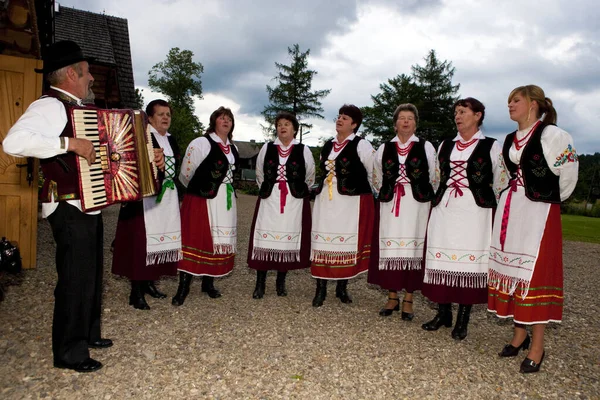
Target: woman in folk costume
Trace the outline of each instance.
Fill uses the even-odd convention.
[[[509,189],[502,193],[496,213],[490,254],[488,310],[503,318],[514,318],[513,339],[498,353],[502,357],[518,356],[519,350],[531,347],[519,370],[524,373],[538,372],[544,358],[544,330],[548,322],[562,322],[563,296],[562,234],[560,212],[560,203],[568,198],[575,188],[578,176],[578,160],[571,135],[556,126],[557,114],[551,101],[538,86],[528,85],[515,88],[508,97],[509,117],[518,124],[518,130],[508,135],[503,145],[503,156],[510,175]],[[529,337],[526,325],[531,325],[533,336]]]
[[[352,303],[347,291],[348,280],[368,270],[374,215],[374,201],[371,187],[374,150],[369,142],[356,135],[362,121],[362,114],[359,108],[353,105],[345,105],[340,108],[336,124],[337,136],[324,144],[321,154],[321,170],[326,173],[321,177],[313,210],[311,241],[311,273],[317,280],[316,293],[312,303],[314,307],[321,307],[326,297],[328,280],[337,280],[336,295],[342,303]]]
[[[235,193],[233,187],[233,174],[239,163],[239,155],[236,147],[230,142],[234,128],[234,118],[230,109],[221,106],[211,114],[207,132],[204,136],[194,139],[189,145],[183,160],[179,180],[187,189],[181,208],[183,260],[179,262],[180,279],[177,292],[171,303],[180,307],[188,294],[193,276],[202,276],[202,292],[206,292],[210,298],[217,298],[222,295],[214,286],[214,278],[228,275],[233,269],[236,246],[237,217]]]
[[[375,156],[374,167],[374,188],[378,194],[375,210],[375,219],[372,254],[369,269],[368,282],[389,290],[387,304],[378,312],[382,316],[389,316],[395,311],[400,311],[400,301],[397,291],[406,290],[402,304],[401,319],[409,321],[414,317],[412,304],[413,292],[421,289],[423,278],[423,261],[425,238],[431,203],[439,182],[439,174],[435,149],[431,143],[417,137],[415,133],[418,122],[418,109],[412,104],[400,104],[396,109],[393,116],[394,129],[397,134],[392,140],[380,146]]]
[[[277,270],[276,291],[278,296],[287,296],[285,282],[287,271],[295,269],[308,268],[310,264],[310,230],[311,222],[309,188],[314,183],[315,173],[315,163],[310,149],[295,139],[299,124],[295,116],[288,112],[279,112],[275,120],[277,139],[263,146],[257,158],[256,171],[256,180],[260,189],[249,239],[248,266],[258,272],[253,298],[258,299],[264,297],[267,271]]]
[[[176,275],[177,263],[181,258],[181,230],[178,194],[174,184],[177,166],[180,160],[180,154],[174,137],[168,132],[171,122],[171,107],[165,100],[153,100],[146,108],[159,171],[160,190],[157,196],[147,197],[140,202],[125,203],[121,205],[114,244],[112,273],[130,278],[132,287],[129,302],[135,309],[150,310],[145,298],[146,293],[155,298],[166,298],[165,294],[157,290],[153,281],[164,275]]]
[[[423,329],[430,331],[437,330],[442,326],[452,327],[451,303],[459,303],[457,319],[452,334],[453,339],[462,340],[467,336],[467,329],[472,305],[485,303],[487,299],[487,276],[493,212],[499,193],[507,185],[507,177],[501,154],[501,148],[495,139],[485,137],[479,128],[484,120],[485,108],[481,102],[473,98],[457,100],[453,107],[458,134],[455,138],[444,140],[438,150],[440,174],[440,184],[433,202],[427,235],[425,273],[422,291],[430,300],[439,303],[438,312],[432,320],[422,325]]]

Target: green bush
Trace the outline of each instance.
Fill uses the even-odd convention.
[[[561,212],[564,214],[586,216],[591,217],[600,218],[600,202],[596,201],[591,207],[587,206],[587,202],[573,202],[563,203],[561,206]]]

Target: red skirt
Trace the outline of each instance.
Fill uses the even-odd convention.
[[[411,270],[407,269],[403,270],[379,270],[379,235],[380,213],[380,202],[375,202],[374,216],[373,235],[367,282],[373,284],[378,285],[383,289],[393,291],[399,291],[406,290],[409,294],[417,290],[421,290],[423,284],[424,272],[424,260],[422,261],[420,270]]]
[[[310,266],[310,245],[311,221],[310,198],[305,198],[303,202],[302,213],[302,226],[300,254],[300,261],[294,262],[281,262],[271,261],[251,260],[253,249],[253,242],[256,222],[261,200],[260,196],[257,201],[251,226],[247,262],[249,267],[256,270],[263,271],[273,270],[280,271],[286,271],[307,268]]]
[[[173,262],[151,265],[146,265],[146,236],[143,206],[143,201],[138,202],[124,203],[120,209],[115,237],[112,264],[112,273],[118,275],[123,276],[131,280],[156,280],[165,275],[176,275],[177,269],[177,262]]]
[[[488,311],[495,313],[498,317],[505,318],[513,317],[515,323],[526,324],[541,324],[551,322],[561,322],[563,307],[563,273],[562,250],[562,228],[559,204],[552,204],[549,212],[541,242],[538,256],[534,269],[527,296],[523,300],[521,289],[517,288],[512,296],[495,288],[494,282],[490,282],[488,290]]]
[[[311,262],[311,273],[314,278],[323,279],[347,279],[355,277],[361,273],[366,272],[369,267],[369,261],[371,253],[371,243],[373,232],[374,210],[374,202],[372,194],[362,194],[360,197],[360,211],[358,229],[358,241],[357,245],[358,253],[356,263],[339,265]]]
[[[181,211],[182,244],[183,258],[178,265],[178,270],[199,276],[203,275],[215,277],[220,277],[228,274],[233,270],[235,254],[214,254],[213,245],[209,221],[207,203],[206,199],[198,196],[186,194],[183,201]]]

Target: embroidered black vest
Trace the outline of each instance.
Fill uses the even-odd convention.
[[[367,171],[361,161],[357,151],[358,144],[363,138],[356,136],[353,140],[346,144],[344,148],[338,155],[335,160],[335,170],[338,192],[343,195],[356,195],[372,193],[370,185],[368,181]],[[316,191],[317,194],[321,193],[327,174],[326,161],[333,148],[333,138],[325,143],[321,152],[321,171],[323,171],[323,175],[319,180],[319,185]]]
[[[541,123],[537,127],[523,150],[520,161],[526,197],[532,201],[551,203],[561,203],[560,192],[559,177],[552,172],[549,167],[544,156],[541,141],[541,136],[544,129],[548,124]],[[503,155],[506,166],[512,179],[516,179],[518,166],[510,160],[509,151],[514,139],[516,131],[508,135],[505,140],[503,148]]]
[[[55,201],[80,199],[80,193],[78,175],[78,170],[76,160],[77,155],[72,151],[49,158],[40,160],[40,164],[44,178],[42,189],[40,193],[40,198],[42,202],[51,202],[51,192],[54,191]],[[67,117],[67,122],[60,137],[74,138],[74,134],[71,119],[71,111],[75,108],[83,108],[72,98],[61,92],[50,89],[44,97],[52,97],[57,99],[63,103]]]
[[[486,208],[491,208],[496,207],[496,198],[493,189],[493,169],[490,151],[495,140],[492,138],[485,138],[478,141],[474,150],[467,162],[466,174],[469,185],[469,189],[473,195],[476,203],[479,207]],[[447,139],[443,142],[441,150],[438,155],[440,170],[440,185],[431,206],[437,206],[440,202],[446,190],[451,171],[450,156],[455,145],[455,141]]]
[[[429,169],[425,149],[425,141],[420,139],[418,142],[414,142],[411,149],[407,155],[405,163],[406,173],[410,183],[414,199],[419,202],[427,202],[432,200],[435,194],[432,186],[429,180]],[[392,200],[394,196],[394,191],[400,168],[400,164],[395,142],[387,142],[385,145],[382,158],[382,172],[383,170],[382,184],[378,199],[382,202],[388,202]]]
[[[220,186],[227,174],[229,167],[229,162],[217,142],[212,139],[209,134],[204,135],[208,140],[211,146],[210,152],[196,170],[187,188],[187,193],[210,199],[215,198],[218,192]],[[235,159],[234,165],[236,170],[239,168],[239,155],[235,146],[231,143],[230,147]]]
[[[289,186],[291,195],[296,198],[303,198],[309,195],[308,187],[305,181],[306,171],[304,156],[304,144],[295,144],[285,164],[286,170],[286,177],[288,186]],[[272,142],[268,142],[265,156],[263,169],[264,175],[264,180],[259,191],[259,196],[264,199],[270,196],[274,187],[278,177],[279,157],[277,146]]]

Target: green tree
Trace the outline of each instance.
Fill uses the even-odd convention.
[[[168,52],[166,60],[153,66],[149,73],[149,85],[152,90],[162,93],[170,103],[172,111],[172,121],[170,131],[175,137],[180,148],[184,151],[189,143],[203,132],[203,126],[195,114],[194,98],[202,99],[202,90],[201,75],[203,71],[203,65],[199,62],[193,62],[193,52],[189,50],[181,50],[176,46]]]
[[[364,115],[363,129],[365,133],[373,135],[375,145],[390,140],[395,134],[392,121],[394,109],[401,103],[413,103],[419,111],[419,123],[417,130],[420,137],[430,141],[436,146],[444,139],[455,135],[455,128],[452,105],[458,99],[456,95],[460,85],[453,85],[452,80],[455,70],[450,62],[446,61],[440,62],[437,58],[435,51],[431,50],[425,58],[425,66],[416,65],[411,67],[412,71],[411,75],[401,74],[380,85],[381,92],[371,96],[374,105],[361,108]]]
[[[274,87],[267,85],[266,89],[268,94],[270,104],[263,109],[262,113],[268,125],[264,129],[271,138],[274,133],[274,123],[277,112],[286,111],[295,114],[300,124],[299,140],[302,142],[303,133],[313,125],[301,121],[310,118],[317,118],[324,119],[322,105],[320,100],[328,95],[331,89],[312,91],[312,80],[318,71],[308,70],[308,58],[310,51],[301,52],[298,44],[294,44],[292,48],[288,47],[288,54],[291,60],[289,65],[274,63],[279,71],[274,79],[278,83]]]
[[[135,88],[135,103],[136,109],[140,110],[144,110],[144,106],[145,102],[142,91],[144,90],[137,88]]]

